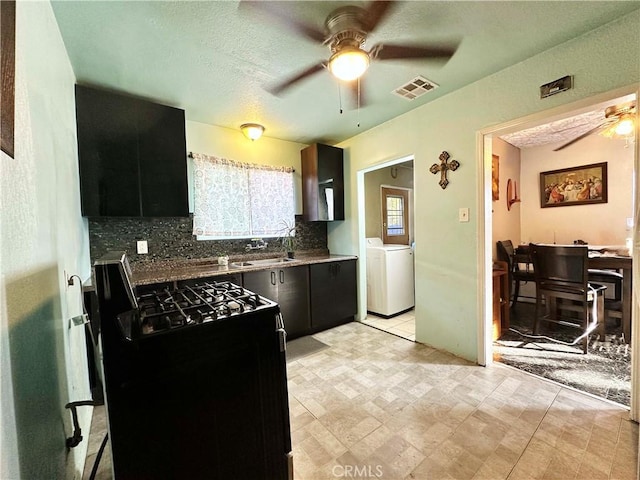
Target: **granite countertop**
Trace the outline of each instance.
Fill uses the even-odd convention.
[[[276,268],[284,268],[321,263],[357,259],[357,256],[349,255],[337,255],[311,253],[307,254],[299,254],[291,261],[267,265],[249,265],[241,266],[233,265],[239,262],[251,262],[251,260],[264,260],[264,257],[250,258],[230,258],[227,266],[219,265],[216,258],[183,259],[156,261],[141,265],[132,266],[133,277],[131,282],[135,285],[146,285],[150,284],[216,276],[218,275],[233,274]]]

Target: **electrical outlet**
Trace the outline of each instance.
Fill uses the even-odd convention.
[[[137,241],[137,253],[140,254],[148,254],[148,244],[146,240],[142,240],[144,241]]]
[[[469,209],[468,207],[464,207],[459,209],[459,222],[469,222]]]

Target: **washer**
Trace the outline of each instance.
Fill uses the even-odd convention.
[[[413,249],[408,245],[383,244],[381,238],[367,238],[367,270],[366,274],[367,280],[367,308],[368,312],[388,318],[413,308],[415,304],[414,283],[414,264]]]

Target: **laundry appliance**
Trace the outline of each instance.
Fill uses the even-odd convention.
[[[408,245],[384,244],[380,238],[367,238],[367,248],[366,252],[367,262],[367,311],[383,317],[391,317],[413,308],[415,304],[414,281],[414,262],[413,249]]]

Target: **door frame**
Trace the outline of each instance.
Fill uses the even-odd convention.
[[[627,86],[529,115],[478,131],[476,135],[477,197],[478,235],[477,253],[478,263],[478,286],[477,293],[479,317],[478,332],[478,365],[489,365],[493,362],[491,333],[492,307],[491,277],[492,273],[492,196],[491,191],[492,137],[546,123],[591,110],[595,105],[628,95],[635,95],[636,102],[640,102],[640,83]],[[640,418],[640,326],[638,322],[640,318],[640,262],[634,262],[633,269],[632,328],[632,362],[630,418],[636,422]],[[633,256],[640,260],[640,139],[637,133],[634,145],[634,209]],[[636,109],[636,121],[640,120],[639,109]]]
[[[415,184],[415,156],[413,154],[402,157],[384,160],[357,171],[356,177],[357,199],[357,218],[359,259],[358,264],[358,302],[359,306],[356,320],[361,321],[367,316],[366,260],[366,251],[367,247],[366,240],[365,192],[365,174],[377,170],[410,161],[414,163],[414,186]],[[411,195],[412,209],[415,216],[415,195]]]

